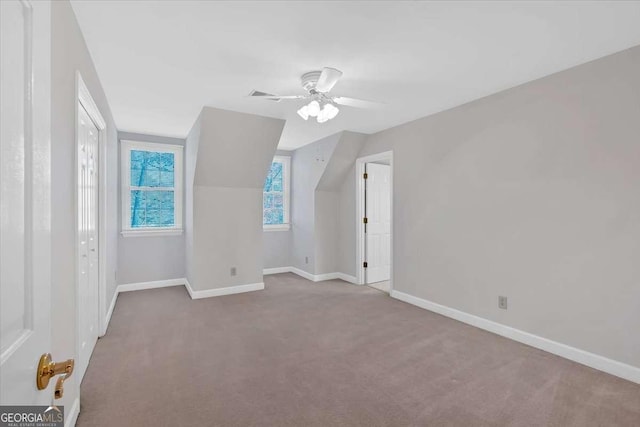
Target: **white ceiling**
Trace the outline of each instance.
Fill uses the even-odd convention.
[[[640,44],[640,2],[346,2],[328,1],[324,2],[100,1],[72,1],[73,7],[110,103],[119,130],[185,138],[203,105],[287,119],[279,147],[286,150],[296,148],[343,129],[371,133],[456,106],[474,99]],[[337,118],[324,124],[301,120],[295,113],[304,100],[276,102],[246,98],[252,88],[277,94],[302,94],[298,76],[325,66],[336,67],[345,73],[331,94],[386,102],[385,108],[374,112],[343,107]]]

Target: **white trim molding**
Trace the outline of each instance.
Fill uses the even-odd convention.
[[[286,273],[290,272],[311,281],[316,282],[339,279],[354,284],[358,284],[356,277],[339,272],[326,273],[315,275],[298,268],[291,266],[286,267],[267,268],[263,270],[263,275]]]
[[[71,406],[70,410],[65,415],[65,427],[72,427],[76,425],[77,419],[79,415],[80,409],[80,398],[76,396],[76,398]]]
[[[151,289],[167,287],[183,285],[187,284],[186,283],[186,279],[182,278],[174,279],[156,281],[142,282],[133,283],[125,284],[118,285],[117,290],[118,293],[131,291]]]
[[[357,279],[355,276],[347,275],[348,274],[337,272],[339,273],[334,273],[336,274],[336,278],[354,284],[358,284]]]
[[[573,361],[610,374],[636,383],[640,384],[640,367],[633,366],[551,340],[486,319],[433,302],[398,291],[392,290],[390,296],[396,299],[459,321],[516,341],[542,350]]]
[[[185,278],[185,286],[189,294],[192,299],[199,299],[220,296],[263,290],[265,287],[263,282],[250,284],[232,286],[203,290],[194,290]]]
[[[118,287],[116,287],[110,306],[107,313],[106,314],[105,319],[103,323],[103,328],[101,331],[101,336],[105,335],[107,331],[117,300],[119,294]]]
[[[275,274],[286,273],[291,272],[291,267],[277,267],[275,268],[267,268],[263,270],[263,275],[270,275]]]
[[[123,237],[158,237],[175,236],[179,236],[183,234],[183,229],[169,228],[153,228],[155,229],[135,230],[124,230],[120,232]]]
[[[291,230],[291,226],[290,222],[285,224],[263,224],[263,231],[266,232],[287,231]]]
[[[304,270],[292,266],[289,271],[299,276],[311,281],[315,282],[319,281],[318,277],[315,275]]]

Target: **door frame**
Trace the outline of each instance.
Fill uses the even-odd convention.
[[[106,253],[107,249],[106,240],[106,220],[107,216],[106,195],[107,191],[106,178],[106,152],[107,130],[105,121],[83,79],[80,72],[76,70],[75,125],[75,150],[74,154],[75,164],[74,172],[75,240],[75,270],[76,312],[76,359],[80,360],[80,346],[81,336],[80,313],[79,270],[80,266],[78,238],[79,222],[78,212],[79,208],[78,191],[79,184],[77,167],[78,162],[80,111],[80,104],[85,109],[98,130],[98,232],[98,246],[99,250],[98,265],[98,305],[96,314],[98,318],[98,335],[103,336],[106,332]]]
[[[363,264],[366,251],[366,242],[365,227],[363,221],[365,210],[365,199],[364,195],[365,189],[365,181],[363,178],[366,163],[370,163],[383,160],[389,160],[390,169],[390,183],[391,191],[390,198],[391,210],[390,217],[391,221],[390,256],[391,263],[390,270],[390,294],[394,288],[394,259],[393,255],[394,229],[394,205],[393,198],[394,194],[393,179],[393,151],[386,151],[356,159],[356,261],[356,274],[357,284],[362,285],[366,284],[366,272]]]

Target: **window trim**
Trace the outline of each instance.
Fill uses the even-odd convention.
[[[284,224],[263,224],[263,231],[287,231],[291,229],[290,216],[290,193],[291,171],[291,157],[289,156],[277,155],[273,157],[271,164],[275,161],[283,163],[283,173],[284,177],[283,182],[283,198],[284,212],[283,216]],[[263,200],[264,198],[264,189],[263,191]],[[263,208],[263,216],[264,214],[264,206]]]
[[[156,236],[170,236],[181,235],[183,232],[183,219],[182,215],[183,209],[183,146],[174,144],[148,142],[129,140],[121,140],[121,204],[122,208],[121,215],[121,235],[125,237]],[[131,175],[130,164],[130,156],[132,150],[137,150],[170,153],[174,153],[174,215],[175,225],[171,227],[140,227],[134,228],[130,226],[131,216],[131,186],[130,179]]]

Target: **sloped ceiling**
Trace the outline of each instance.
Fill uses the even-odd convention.
[[[349,171],[353,167],[357,157],[366,140],[366,135],[364,134],[345,131],[340,134],[340,138],[334,150],[326,168],[317,186],[317,190],[338,190],[344,182]]]
[[[276,119],[207,107],[201,112],[199,124],[200,129],[195,170],[194,186],[202,186],[240,188],[255,188],[262,189],[267,171],[271,163],[284,126],[284,121]]]

